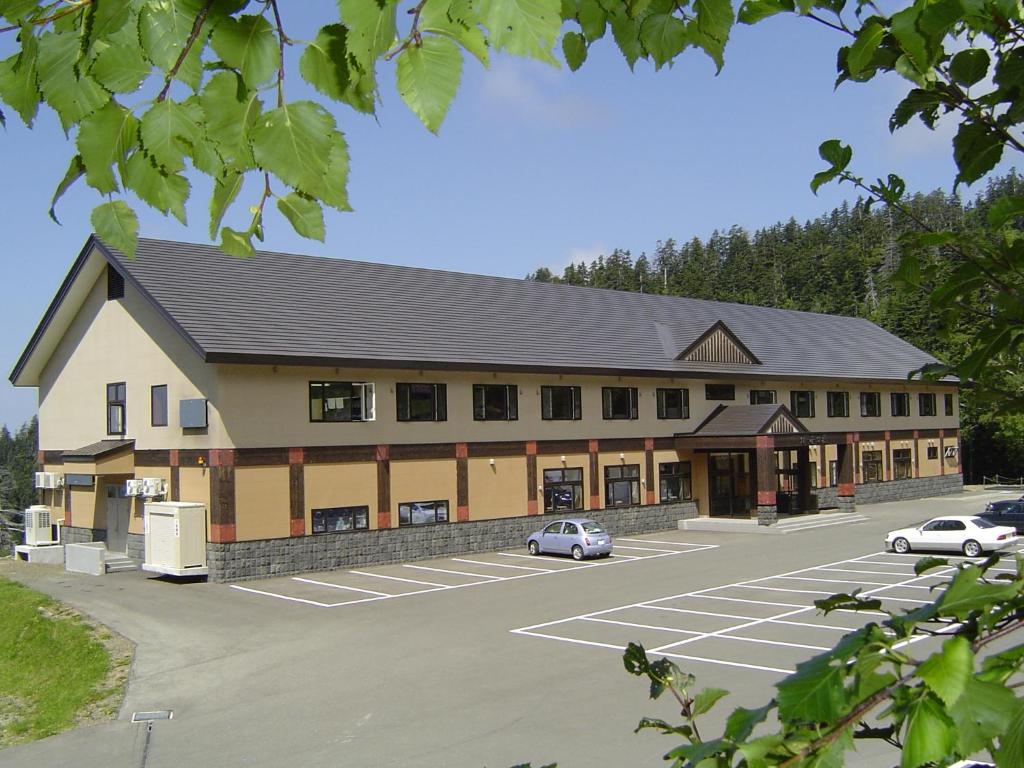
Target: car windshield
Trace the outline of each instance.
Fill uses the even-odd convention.
[[[599,524],[595,522],[586,522],[582,524],[585,531],[588,533],[596,534],[605,533],[605,529]]]
[[[977,528],[993,528],[998,526],[989,520],[980,517],[976,517],[971,520]]]

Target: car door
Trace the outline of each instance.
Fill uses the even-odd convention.
[[[1013,526],[1019,535],[1024,534],[1024,503],[1018,501],[1009,509],[1003,520],[1000,520],[998,524],[1003,525]]]
[[[578,542],[580,532],[578,526],[574,523],[566,522],[563,530],[562,541],[564,548],[564,552],[568,553],[572,551],[572,547]]]
[[[964,542],[971,537],[968,533],[966,524],[960,520],[946,520],[942,532],[942,549],[959,551],[962,547]]]
[[[917,546],[927,549],[930,548],[942,548],[942,536],[946,520],[933,520],[919,528]]]
[[[540,547],[543,552],[564,552],[562,530],[564,524],[560,521],[551,524],[544,528],[540,538]]]

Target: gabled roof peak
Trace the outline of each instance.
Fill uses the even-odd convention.
[[[761,365],[761,361],[742,343],[738,337],[721,319],[714,323],[685,349],[677,355],[675,359],[690,362],[742,364],[751,365]]]

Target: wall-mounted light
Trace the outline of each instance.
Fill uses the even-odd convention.
[[[543,486],[539,484],[537,488],[539,492],[543,492]]]
[[[197,464],[201,466],[205,464],[205,458],[201,455],[197,457]]]
[[[640,482],[641,485],[646,486],[646,481],[645,479],[641,479]]]
[[[560,459],[561,463],[565,464],[566,462],[566,457],[565,455],[561,455]]]
[[[619,458],[624,461],[625,457],[624,453],[620,453]]]
[[[496,460],[493,458],[492,457],[489,461],[489,465],[493,467],[494,466],[496,465]]]

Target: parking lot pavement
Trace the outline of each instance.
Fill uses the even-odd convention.
[[[231,585],[232,589],[257,598],[277,599],[320,608],[333,608],[381,601],[561,573],[609,567],[688,554],[718,548],[716,544],[704,544],[643,536],[615,538],[613,555],[603,559],[578,562],[566,557],[528,555],[525,549],[494,552],[413,563],[285,577]]]
[[[705,664],[746,669],[781,676],[792,673],[798,662],[832,648],[842,635],[886,614],[873,611],[839,610],[825,616],[814,606],[814,601],[837,593],[858,590],[861,597],[878,598],[887,610],[911,610],[929,602],[933,590],[947,582],[956,569],[952,564],[915,576],[914,567],[921,554],[900,555],[890,552],[876,552],[853,558],[667,596],[512,629],[512,634],[622,652],[630,641],[642,643],[649,654]],[[1016,573],[1016,568],[998,565],[991,572]],[[961,557],[950,557],[951,562],[981,562]]]

